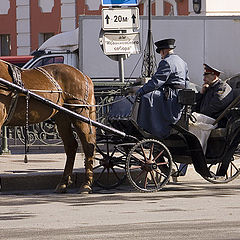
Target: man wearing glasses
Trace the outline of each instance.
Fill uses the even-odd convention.
[[[200,92],[201,93],[197,93],[196,99],[197,103],[196,108],[196,112],[198,112],[204,114],[208,116],[216,119],[222,112],[233,100],[233,92],[231,87],[225,82],[220,79],[219,76],[221,72],[215,68],[212,67],[206,64],[204,64],[204,77],[203,79],[204,83]]]

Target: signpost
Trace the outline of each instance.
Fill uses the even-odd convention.
[[[139,9],[136,7],[132,8],[115,8],[111,9],[103,8],[102,11],[102,27],[104,30],[108,30],[127,29],[138,29],[139,27]]]
[[[124,82],[124,65],[123,61],[125,56],[132,54],[136,54],[140,52],[140,38],[138,32],[133,32],[133,29],[139,29],[139,10],[137,7],[133,8],[120,8],[123,6],[136,6],[139,4],[139,0],[102,0],[102,6],[119,7],[117,8],[112,8],[108,9],[104,8],[102,10],[102,28],[104,31],[103,38],[98,41],[103,43],[103,49],[105,54],[113,57],[117,57],[119,64],[119,75],[122,82]],[[118,30],[118,33],[115,31]]]
[[[102,6],[137,6],[139,4],[139,0],[102,0]]]
[[[140,35],[137,31],[137,33],[122,34],[118,33],[108,33],[104,34],[103,39],[103,43],[104,53],[107,55],[126,54],[136,54],[140,53]]]

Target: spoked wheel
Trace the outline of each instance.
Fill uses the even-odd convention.
[[[222,163],[213,164],[209,164],[208,166],[212,177],[204,177],[206,180],[212,183],[227,183],[233,180],[239,176],[240,174],[240,152],[238,151],[236,151],[233,155],[230,163],[229,164],[226,174],[223,176],[217,176],[217,173],[220,168],[222,164]]]
[[[94,167],[94,176],[96,185],[97,185],[103,188],[108,189],[114,188],[118,186],[123,183],[123,182],[126,178],[125,164],[127,155],[126,150],[121,144],[117,145],[116,146],[113,142],[107,141],[99,143],[96,147],[97,153],[95,158],[97,162],[97,166]]]
[[[154,192],[160,190],[167,183],[168,183],[172,168],[172,158],[170,153],[168,149],[164,144],[157,140],[151,139],[144,139],[133,146],[133,147],[129,153],[127,158],[126,167],[127,177],[129,181],[133,186],[136,189],[143,192]]]

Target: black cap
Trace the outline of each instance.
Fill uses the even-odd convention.
[[[175,39],[165,39],[155,42],[155,46],[157,47],[156,52],[159,53],[160,53],[160,50],[163,49],[173,49],[177,46],[173,45],[175,44]]]
[[[219,76],[222,72],[223,74],[223,72],[215,68],[210,66],[207,64],[203,64],[204,66],[204,74],[208,73],[213,74],[217,76]]]

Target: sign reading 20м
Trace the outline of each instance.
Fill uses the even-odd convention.
[[[139,0],[102,0],[102,6],[135,6],[139,5]]]

